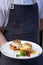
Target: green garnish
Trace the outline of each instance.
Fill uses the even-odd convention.
[[[20,56],[26,56],[26,52],[24,51],[23,50],[20,54]]]
[[[22,56],[26,56],[26,52],[24,51],[23,50],[20,54],[16,54],[16,57]]]
[[[16,57],[19,57],[20,55],[21,54],[16,54]]]

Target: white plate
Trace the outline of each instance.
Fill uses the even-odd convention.
[[[17,52],[12,50],[9,48],[9,43],[10,45],[12,41],[8,42],[3,45],[2,45],[1,49],[1,53],[8,57],[15,59],[30,59],[35,58],[41,55],[42,51],[42,49],[38,44],[28,41],[21,40],[21,42],[22,44],[26,42],[30,42],[28,43],[32,44],[32,49],[36,51],[38,53],[34,54],[30,54],[32,55],[30,57],[24,56],[26,57],[19,56],[21,57],[16,57]]]

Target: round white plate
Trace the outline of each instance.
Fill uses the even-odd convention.
[[[8,57],[15,59],[30,59],[35,58],[41,55],[42,51],[42,48],[37,44],[33,42],[21,40],[21,43],[24,44],[26,42],[30,42],[28,43],[32,44],[32,49],[36,51],[38,53],[34,54],[33,55],[32,53],[30,57],[24,56],[25,57],[19,56],[21,57],[16,57],[17,51],[12,50],[9,48],[9,44],[13,43],[11,42],[13,41],[8,42],[1,46],[1,53]]]

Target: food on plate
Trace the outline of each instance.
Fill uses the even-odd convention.
[[[16,55],[16,57],[22,56],[26,56],[30,57],[31,54],[36,54],[36,53],[32,48],[32,44],[31,44],[28,42],[26,42],[22,44],[22,42],[20,40],[16,39],[15,41],[14,39],[10,45],[9,44],[10,48],[11,49],[18,52]],[[19,54],[18,55],[18,53],[19,53]]]
[[[10,49],[15,50],[19,50],[22,45],[21,44],[20,40],[16,39],[15,41],[14,39],[10,45]]]
[[[25,42],[20,48],[20,50],[29,51],[31,52],[32,50],[32,45],[29,43]]]

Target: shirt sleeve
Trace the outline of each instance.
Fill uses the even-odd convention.
[[[41,0],[40,3],[41,7],[40,5],[40,18],[43,18],[43,0]]]
[[[39,18],[43,18],[43,0],[36,0],[38,4],[39,12]]]
[[[5,18],[4,11],[0,5],[0,27],[3,27],[5,22]]]
[[[10,0],[5,0],[5,2],[6,2],[4,6],[6,7],[4,7],[5,15],[5,22],[6,20],[4,27],[6,27],[8,23],[9,16],[10,10]]]
[[[0,3],[0,27],[5,27],[6,26],[8,22],[9,12],[9,4],[10,6],[9,0],[1,0]]]

